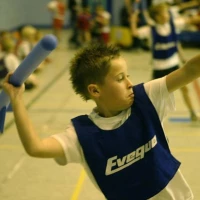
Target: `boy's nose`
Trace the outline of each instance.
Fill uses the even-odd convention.
[[[133,86],[133,84],[131,80],[129,79],[127,79],[128,83],[128,88],[132,88]]]

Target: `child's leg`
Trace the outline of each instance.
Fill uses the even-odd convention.
[[[84,31],[84,35],[85,41],[87,44],[91,42],[91,35],[90,31]]]
[[[110,33],[101,33],[101,39],[104,44],[109,44],[110,40]]]
[[[59,42],[61,41],[61,30],[57,29],[54,29],[53,32],[54,36],[55,35]]]
[[[54,34],[57,38],[60,43],[61,38],[61,34],[63,25],[63,21],[59,19],[54,19],[53,22],[53,30]]]
[[[196,115],[192,105],[191,100],[188,94],[188,88],[185,86],[181,88],[181,92],[182,94],[187,107],[188,107],[188,108],[190,112],[192,122],[193,121],[199,120],[198,119],[198,117]]]

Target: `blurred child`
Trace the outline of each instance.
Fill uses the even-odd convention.
[[[100,42],[103,42],[105,44],[109,44],[110,40],[110,31],[111,27],[110,26],[111,14],[107,11],[105,10],[103,6],[100,5],[96,7],[96,10],[95,23],[97,23],[99,27],[100,31]]]
[[[48,10],[52,13],[53,17],[52,15],[52,25],[54,34],[60,42],[61,39],[61,32],[63,28],[64,24],[65,13],[66,11],[66,6],[64,2],[62,1],[64,0],[53,0],[47,4],[47,6]]]
[[[70,17],[69,21],[70,23],[70,27],[72,32],[69,38],[69,42],[70,46],[75,47],[75,48],[80,47],[80,42],[78,36],[78,32],[77,21],[78,15],[80,11],[83,6],[82,7],[82,2],[78,0],[67,0],[67,6],[69,11]]]
[[[23,60],[30,52],[34,46],[35,41],[35,37],[37,30],[35,27],[28,25],[26,26],[24,26],[21,31],[21,36],[16,48],[16,54],[20,60]]]
[[[3,78],[7,75],[7,73],[15,71],[20,64],[20,60],[18,58],[15,54],[15,42],[13,38],[7,38],[2,41],[2,50],[4,54],[2,58],[0,60],[0,78],[2,82]],[[35,88],[38,84],[38,81],[35,75],[30,75],[26,81],[25,82],[25,89],[27,89],[27,90]]]
[[[81,12],[78,14],[77,25],[79,33],[80,41],[83,46],[84,46],[90,43],[91,41],[91,19],[90,8],[88,7],[83,7]]]
[[[140,38],[147,37],[151,37],[150,39],[152,42],[152,66],[153,70],[152,75],[152,79],[160,78],[172,72],[180,67],[181,62],[185,64],[186,60],[183,55],[181,47],[178,41],[177,34],[177,27],[183,27],[187,24],[193,22],[189,19],[177,18],[173,20],[169,12],[169,8],[167,4],[163,3],[161,4],[156,4],[150,8],[150,15],[154,21],[154,25],[150,26],[146,26],[138,28],[135,22],[135,28],[132,29],[134,35]],[[191,120],[194,121],[198,120],[191,102],[190,95],[189,97],[187,86],[182,86],[181,91],[182,95],[187,107],[188,107],[190,114]],[[136,22],[138,12],[136,11],[134,17]]]
[[[0,60],[0,86],[1,88],[1,83],[3,79],[4,79],[8,72],[12,72],[13,71],[18,67],[19,63],[20,63],[18,59],[14,54],[14,50],[15,46],[14,42],[11,37],[11,34],[7,34],[6,33],[7,37],[3,37],[5,32],[0,34],[1,47]]]
[[[6,39],[11,37],[11,33],[9,31],[3,30],[5,31],[0,31],[0,55],[2,52],[2,41],[4,41]]]

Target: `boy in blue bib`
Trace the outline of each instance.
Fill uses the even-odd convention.
[[[182,67],[163,78],[140,84],[133,86],[129,76],[127,65],[118,48],[114,46],[98,45],[92,45],[82,49],[76,53],[70,64],[70,80],[75,93],[80,95],[85,100],[93,100],[96,106],[90,115],[81,115],[73,118],[65,132],[43,139],[37,135],[28,117],[26,109],[22,100],[23,87],[14,87],[8,83],[9,75],[6,78],[3,84],[4,90],[9,94],[19,135],[26,152],[32,157],[53,158],[60,164],[65,165],[71,163],[82,163],[92,181],[108,200],[158,200],[165,199],[186,200],[193,199],[193,195],[187,183],[179,170],[180,162],[174,158],[170,151],[161,123],[162,119],[165,114],[165,106],[171,97],[170,93],[193,81],[200,76],[200,55],[195,56]]]

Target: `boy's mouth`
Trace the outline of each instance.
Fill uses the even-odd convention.
[[[134,93],[132,93],[128,96],[130,97],[134,97]]]

